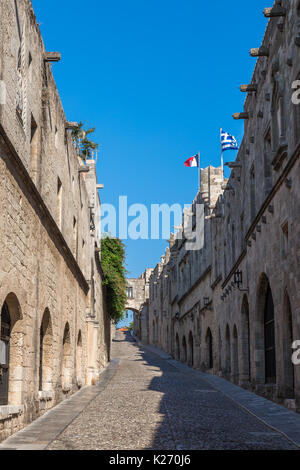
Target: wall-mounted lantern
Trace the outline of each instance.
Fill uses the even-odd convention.
[[[241,292],[249,292],[249,289],[241,289],[240,287],[243,283],[243,275],[242,271],[239,271],[239,270],[234,273],[234,283],[238,288]]]

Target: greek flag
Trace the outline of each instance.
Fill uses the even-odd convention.
[[[221,129],[221,141],[222,151],[229,150],[237,150],[239,149],[236,138],[233,136],[225,132]]]

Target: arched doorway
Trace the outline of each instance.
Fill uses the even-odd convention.
[[[222,370],[222,341],[221,330],[219,326],[218,335],[218,362],[219,372],[223,371]]]
[[[52,344],[53,335],[52,328],[52,324],[49,310],[46,309],[43,316],[40,329],[40,352],[39,375],[39,391],[50,391],[52,388],[52,361],[53,357]]]
[[[275,323],[274,306],[272,293],[271,288],[269,283],[267,289],[265,302],[264,315],[264,327],[265,349],[265,382],[271,384],[276,383],[276,356],[275,333]]]
[[[193,336],[192,332],[189,333],[188,346],[188,365],[192,367],[194,366],[194,343]]]
[[[182,354],[180,355],[181,357],[182,362],[186,363],[187,361],[187,345],[185,336],[183,336],[182,345]]]
[[[167,326],[166,339],[166,352],[169,353],[169,326]]]
[[[178,333],[176,334],[175,345],[175,356],[176,360],[180,361],[180,345]]]
[[[228,376],[231,374],[231,342],[229,325],[227,323],[226,330],[225,340],[226,348],[226,367],[225,371]]]
[[[206,336],[206,367],[209,369],[213,369],[214,364],[213,357],[213,340],[211,330],[212,329],[208,328]]]
[[[79,331],[77,340],[76,357],[76,376],[77,384],[78,388],[81,388],[83,384],[82,369],[82,334],[80,329]]]
[[[291,399],[295,397],[295,375],[294,366],[291,359],[292,353],[292,345],[294,340],[293,329],[293,325],[292,310],[289,295],[286,289],[284,296],[282,331],[281,330],[282,337],[283,365],[283,385],[282,394],[284,398],[289,398]]]
[[[238,384],[239,378],[239,364],[238,345],[238,334],[236,325],[234,325],[233,333],[232,350],[233,368],[232,366],[233,372],[233,381]]]
[[[2,350],[1,367],[0,395],[0,405],[7,405],[8,403],[9,374],[10,346],[11,322],[10,316],[7,303],[4,301],[1,312],[1,346]]]
[[[241,379],[246,382],[249,382],[251,379],[251,373],[250,350],[250,333],[249,310],[249,305],[247,295],[244,295],[242,303],[241,314],[241,340],[242,366],[242,370]]]
[[[1,309],[1,365],[0,367],[2,378],[0,382],[0,405],[18,405],[22,404],[22,395],[24,383],[23,376],[24,329],[22,323],[22,315],[19,302],[15,294],[11,293],[6,298]]]
[[[72,363],[71,344],[71,340],[69,322],[65,326],[63,338],[63,346],[62,369],[62,388],[65,393],[71,390],[72,382]]]

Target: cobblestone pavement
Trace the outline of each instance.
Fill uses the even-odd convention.
[[[107,386],[83,411],[47,449],[54,450],[76,449],[93,450],[141,450],[152,449],[156,450],[229,449],[247,450],[274,449],[294,450],[298,448],[282,435],[264,424],[222,393],[214,388],[190,369],[183,369],[140,347],[129,337],[119,332],[113,344],[113,356],[120,359],[117,371]]]

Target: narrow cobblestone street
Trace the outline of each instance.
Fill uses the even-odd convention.
[[[210,450],[225,449],[242,449],[246,450],[273,449],[293,450],[298,448],[290,439],[266,425],[259,419],[248,412],[221,391],[212,386],[195,371],[163,355],[159,356],[148,350],[139,346],[128,334],[118,333],[113,344],[113,355],[117,366],[97,391],[92,386],[77,393],[77,402],[71,400],[63,403],[56,408],[57,418],[53,414],[53,410],[2,444],[0,448],[29,449],[45,448],[51,450],[179,450],[206,449]],[[267,401],[275,415],[283,418],[299,429],[299,416]],[[76,419],[69,416],[69,424],[67,428],[62,421],[79,406]],[[53,440],[51,433],[60,420],[62,429]],[[88,400],[87,404],[84,409],[83,400]],[[237,388],[238,393],[248,393]],[[256,401],[255,395],[250,394]]]

